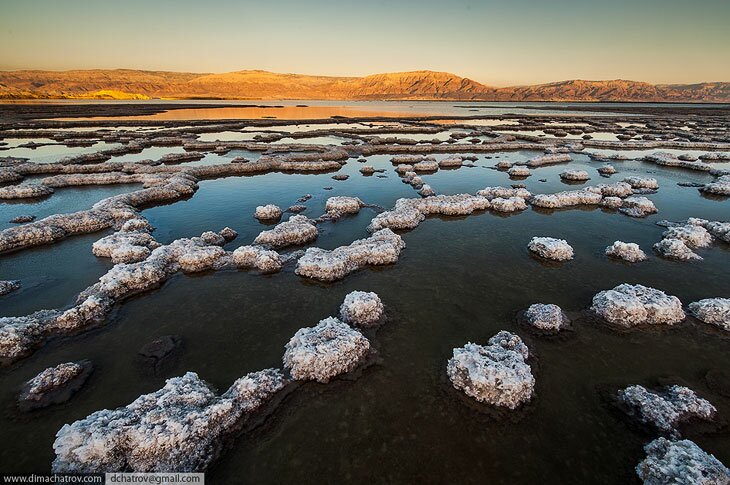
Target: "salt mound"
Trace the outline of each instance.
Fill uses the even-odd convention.
[[[232,257],[234,264],[240,268],[254,268],[264,273],[271,273],[280,271],[283,265],[280,255],[275,251],[271,250],[267,250],[259,246],[241,246],[232,253]]]
[[[37,184],[27,184],[25,185],[17,185],[4,187],[0,187],[0,200],[6,199],[5,200],[29,198],[37,198],[50,195],[54,192],[53,188],[45,185]]]
[[[616,173],[616,169],[611,165],[607,164],[602,166],[597,169],[600,174],[603,175],[611,175]]]
[[[651,178],[635,176],[623,178],[623,182],[630,184],[634,189],[650,189],[655,190],[659,188],[658,182],[655,178]]]
[[[112,262],[117,263],[127,263],[140,261],[146,258],[150,255],[152,250],[160,246],[160,245],[149,233],[140,231],[134,231],[128,232],[120,231],[104,237],[92,244],[92,250],[93,254],[99,257],[104,257],[111,258]]]
[[[526,348],[519,337],[504,331],[491,339],[486,347],[468,342],[464,347],[454,349],[452,358],[447,363],[447,373],[454,387],[480,402],[514,409],[532,397],[535,381],[529,365],[524,361],[527,357]]]
[[[439,169],[439,165],[436,161],[432,160],[425,160],[418,162],[413,165],[413,170],[416,172],[434,172]]]
[[[568,162],[572,160],[571,155],[566,153],[557,153],[553,154],[549,154],[537,156],[530,159],[526,164],[530,167],[537,167],[551,164]]]
[[[369,238],[357,240],[347,246],[342,246],[330,251],[317,248],[308,248],[304,255],[299,259],[295,272],[299,275],[325,281],[333,281],[344,278],[348,274],[367,265],[383,265],[397,262],[400,252],[405,246],[402,238],[388,229],[383,229],[376,232]]]
[[[318,230],[314,221],[302,215],[295,215],[290,217],[288,221],[283,222],[279,224],[272,229],[261,232],[254,240],[254,244],[269,246],[273,248],[280,248],[292,245],[298,245],[305,244],[312,241],[318,237]]]
[[[650,214],[658,213],[658,210],[652,201],[645,197],[641,196],[633,196],[624,199],[622,206],[619,210],[621,212],[632,217],[644,217]]]
[[[518,188],[495,186],[493,187],[486,187],[476,192],[478,196],[484,197],[490,200],[497,198],[507,199],[513,197],[518,197],[523,199],[527,199],[532,195],[526,188]]]
[[[669,228],[662,235],[663,238],[668,239],[678,239],[683,241],[689,248],[703,248],[708,246],[712,243],[712,238],[708,231],[704,227],[690,224],[679,226],[674,226]]]
[[[445,158],[438,162],[439,167],[444,168],[461,167],[463,163],[462,157],[458,156],[450,156]]]
[[[685,243],[685,242],[679,239],[662,239],[660,242],[656,243],[653,247],[656,252],[663,257],[670,259],[681,261],[685,261],[702,260],[703,258],[691,250]]]
[[[533,237],[528,245],[528,249],[541,257],[557,261],[564,261],[573,259],[574,255],[573,248],[565,240],[548,237]]]
[[[333,197],[330,197],[326,202],[325,210],[329,213],[338,215],[345,214],[355,214],[359,212],[361,208],[365,205],[362,200],[356,197],[340,196]]]
[[[594,296],[591,310],[609,322],[626,327],[630,327],[642,324],[660,325],[658,324],[671,325],[681,322],[685,317],[681,302],[677,297],[668,295],[661,291],[640,285],[621,284],[610,290],[601,291]]]
[[[58,431],[53,447],[56,454],[52,467],[53,473],[86,473],[124,471],[147,472],[203,472],[219,453],[227,438],[240,427],[244,418],[257,409],[285,386],[286,381],[279,370],[267,369],[240,377],[224,394],[218,396],[193,372],[167,380],[165,386],[154,393],[143,395],[127,406],[111,410],[98,411],[70,425],[66,424]]]
[[[431,197],[436,195],[435,191],[431,188],[431,186],[427,184],[423,184],[421,188],[418,192],[422,197]]]
[[[383,305],[377,294],[373,292],[353,291],[346,296],[340,308],[340,318],[347,323],[363,327],[369,327],[378,323],[382,316],[384,311]]]
[[[468,215],[478,210],[485,210],[491,207],[490,202],[485,197],[475,196],[468,194],[457,194],[455,195],[441,195],[433,196],[422,199],[412,199],[402,198],[397,200],[393,210],[384,212],[375,217],[368,226],[368,230],[372,232],[385,228],[396,229],[413,229],[428,215],[434,215],[455,216]]]
[[[535,194],[530,197],[529,202],[534,206],[546,208],[561,208],[582,205],[596,205],[600,203],[602,199],[602,195],[588,190],[577,190],[575,191],[565,191],[552,194]]]
[[[528,324],[533,327],[544,332],[556,333],[569,324],[569,320],[560,307],[554,304],[532,304],[526,311],[524,316]]]
[[[714,325],[726,331],[730,331],[730,299],[726,298],[710,298],[704,299],[697,302],[690,303],[689,310],[696,318],[706,323]]]
[[[615,241],[612,245],[606,248],[605,253],[607,256],[627,261],[632,263],[646,260],[647,258],[646,254],[641,250],[638,244],[634,243],[627,243],[620,241]]]
[[[17,280],[0,280],[0,296],[6,295],[21,288],[21,283]]]
[[[22,410],[36,409],[67,401],[85,382],[92,370],[92,365],[90,361],[81,361],[64,363],[45,369],[24,384],[17,402]]]
[[[330,316],[314,327],[300,328],[286,345],[283,359],[284,365],[290,372],[293,378],[300,380],[315,380],[326,384],[333,377],[353,370],[368,354],[370,350],[370,343],[364,336],[341,321]]]
[[[671,441],[661,437],[644,446],[648,456],[636,467],[637,476],[647,485],[685,484],[690,485],[727,485],[730,481],[730,470],[712,455],[705,452],[693,442],[689,440]]]
[[[264,206],[256,206],[254,217],[260,220],[275,220],[279,219],[282,215],[282,210],[277,206],[273,204],[269,204]]]
[[[531,175],[531,171],[527,167],[519,166],[514,166],[509,169],[508,170],[507,172],[510,177],[527,177]]]
[[[560,178],[564,180],[573,181],[586,181],[590,179],[588,172],[581,170],[568,170],[559,174]]]
[[[491,208],[498,212],[502,212],[507,213],[519,211],[527,209],[527,204],[524,198],[518,197],[511,197],[507,199],[501,198],[496,198],[491,200]]]
[[[659,391],[655,392],[638,385],[634,385],[618,392],[618,399],[629,408],[629,412],[636,415],[640,421],[654,426],[663,432],[678,436],[677,427],[680,423],[696,418],[710,420],[714,417],[717,411],[707,400],[701,398],[693,391],[686,387],[675,385],[669,386]]]

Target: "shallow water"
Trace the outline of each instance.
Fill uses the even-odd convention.
[[[728,220],[730,200],[703,197],[697,189],[677,186],[678,182],[706,183],[713,178],[705,173],[658,166],[635,160],[611,162],[620,173],[604,179],[595,170],[604,163],[576,154],[572,163],[538,168],[525,180],[513,180],[493,167],[498,160],[524,161],[538,152],[520,151],[478,155],[475,166],[421,175],[439,193],[472,193],[486,186],[524,183],[530,191],[547,193],[621,180],[628,175],[649,175],[658,179],[661,190],[650,196],[661,212],[640,220],[605,210],[526,211],[508,216],[485,212],[458,218],[430,218],[413,231],[402,233],[407,246],[396,265],[359,271],[334,284],[323,284],[296,276],[291,265],[280,273],[267,276],[232,270],[188,276],[178,274],[159,289],[121,304],[103,326],[76,336],[56,339],[13,367],[0,370],[0,443],[0,469],[4,472],[50,471],[54,436],[61,426],[101,409],[126,405],[142,394],[160,389],[165,379],[192,370],[221,390],[248,372],[281,365],[283,347],[295,331],[336,313],[345,294],[356,289],[378,292],[387,308],[387,324],[367,334],[378,352],[375,362],[352,377],[325,384],[304,383],[283,401],[263,425],[236,440],[207,474],[210,483],[274,483],[347,481],[493,483],[634,483],[633,467],[645,456],[641,447],[656,435],[631,423],[610,404],[615,390],[633,384],[656,385],[661,378],[689,386],[714,404],[725,423],[730,417],[730,399],[709,390],[703,376],[709,369],[727,369],[730,335],[690,319],[677,327],[619,332],[587,319],[584,313],[595,293],[624,282],[645,284],[678,296],[685,304],[705,297],[730,297],[730,245],[718,243],[697,252],[706,259],[692,264],[663,260],[650,252],[664,230],[654,222],[692,217]],[[201,181],[199,191],[188,200],[143,210],[161,243],[229,226],[240,234],[226,249],[250,243],[265,226],[252,217],[256,206],[272,202],[285,209],[306,193],[312,195],[304,215],[317,218],[329,196],[356,195],[367,203],[389,209],[398,197],[417,197],[416,191],[398,177],[388,155],[367,156],[367,164],[386,171],[369,177],[358,173],[362,164],[351,158],[338,173],[351,175],[347,181],[332,180],[333,173],[301,174],[274,173]],[[21,315],[44,308],[64,307],[112,266],[109,261],[91,255],[91,245],[105,233],[68,238],[56,244],[1,256],[1,279],[22,279],[24,289],[0,299],[0,316]],[[453,348],[471,342],[484,343],[502,328],[520,334],[535,357],[536,397],[516,412],[497,412],[469,401],[449,386],[445,368]],[[84,358],[93,360],[96,370],[83,389],[67,403],[29,414],[19,413],[14,402],[21,384],[46,367]],[[103,197],[136,189],[136,185],[58,190],[53,196],[33,204],[0,204],[0,224],[20,212],[42,215],[86,209]],[[516,314],[536,302],[557,303],[575,320],[573,330],[554,338],[538,337],[516,323]],[[182,357],[161,375],[146,374],[135,362],[136,352],[145,343],[168,333],[183,337]],[[316,246],[330,249],[367,236],[366,227],[378,209],[363,208],[359,214],[321,224]],[[576,259],[561,265],[546,265],[529,256],[526,246],[533,235],[566,238],[576,251]],[[707,431],[691,427],[683,434],[726,463],[730,463],[729,430]],[[636,242],[649,254],[649,261],[633,265],[608,260],[602,251],[615,240]],[[586,169],[593,178],[584,185],[563,184],[558,174],[566,169]],[[222,163],[236,156],[255,158],[257,153],[235,150],[225,155],[210,154],[194,164]],[[167,146],[159,154],[176,152]]]

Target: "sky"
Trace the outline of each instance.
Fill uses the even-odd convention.
[[[494,1],[490,0],[356,0],[210,0],[204,1],[176,0],[0,0],[0,70],[33,69],[56,70],[104,68],[124,68],[196,72],[223,72],[252,69],[309,74],[348,76],[423,69],[451,72],[493,86],[532,84],[572,79],[626,79],[656,83],[686,83],[706,81],[730,81],[730,0],[529,0]]]

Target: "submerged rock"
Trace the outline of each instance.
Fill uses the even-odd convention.
[[[384,312],[383,304],[377,294],[373,292],[353,291],[346,296],[340,308],[340,317],[344,322],[361,327],[368,327],[376,325],[382,317]]]
[[[730,331],[730,298],[707,298],[689,304],[688,308],[691,314],[701,321],[715,326],[726,331]]]
[[[706,400],[701,398],[693,391],[686,387],[676,385],[668,386],[660,391],[651,391],[639,385],[635,385],[619,391],[618,396],[619,401],[627,407],[630,414],[635,414],[640,421],[654,426],[663,432],[678,436],[677,428],[681,423],[693,419],[711,420],[717,412],[716,408]]]
[[[254,240],[254,244],[268,246],[274,248],[280,248],[288,246],[305,244],[316,239],[318,235],[318,230],[314,221],[302,215],[295,215],[290,217],[288,221],[283,222],[274,227],[273,229],[261,232]]]
[[[556,261],[564,261],[573,259],[574,255],[573,248],[565,240],[548,237],[533,237],[528,245],[528,249],[540,257]]]
[[[246,416],[255,411],[284,387],[287,382],[279,370],[267,369],[241,377],[224,393],[218,397],[193,371],[167,381],[163,388],[151,394],[142,395],[126,407],[96,412],[81,420],[63,426],[57,434],[53,447],[56,454],[52,467],[53,473],[83,473],[125,471],[146,472],[203,472],[219,454],[227,438],[240,428]]]
[[[386,228],[375,232],[371,237],[355,241],[347,246],[342,246],[330,251],[318,248],[308,248],[304,255],[299,259],[295,272],[299,275],[325,281],[333,281],[344,278],[348,274],[367,265],[382,265],[395,263],[405,245],[401,237]]]
[[[546,333],[557,333],[569,324],[569,320],[567,316],[560,307],[554,304],[533,304],[525,311],[524,315],[526,322],[532,327]]]
[[[336,318],[329,317],[314,327],[300,328],[286,345],[283,359],[284,365],[290,372],[293,378],[299,380],[314,380],[325,383],[335,376],[349,372],[357,367],[370,351],[370,342],[361,334]]]
[[[653,247],[656,252],[663,257],[670,259],[681,261],[685,261],[702,260],[703,258],[690,249],[683,240],[677,239],[662,239],[660,242],[656,243]]]
[[[667,485],[671,484],[682,485],[727,485],[730,481],[730,470],[725,466],[714,456],[705,452],[693,442],[689,440],[671,441],[665,438],[661,437],[644,446],[647,456],[636,468],[636,473],[643,482],[648,485]]]
[[[89,360],[64,363],[46,369],[24,384],[18,399],[20,409],[26,411],[45,407],[67,401],[82,387],[93,370],[93,366]]]
[[[468,342],[464,347],[453,349],[453,356],[447,363],[447,373],[454,388],[479,401],[493,405],[514,409],[531,399],[535,383],[530,366],[525,361],[529,355],[527,349],[519,337],[506,331],[502,331],[490,339],[486,347]]]
[[[620,241],[615,241],[612,245],[607,247],[605,251],[605,254],[610,257],[627,261],[632,263],[646,260],[647,258],[646,254],[640,248],[638,244],[634,243],[627,243]]]
[[[138,361],[144,368],[149,369],[156,374],[162,371],[167,365],[175,354],[179,352],[182,346],[182,338],[177,335],[166,335],[155,339],[147,343],[138,351],[137,356]]]
[[[264,206],[256,206],[254,217],[257,219],[267,221],[274,220],[278,220],[282,215],[282,210],[277,206],[273,204],[269,204]]]
[[[21,282],[18,280],[2,280],[0,283],[0,296],[3,296],[17,290],[21,288]]]
[[[626,327],[631,327],[642,324],[659,325],[671,325],[683,321],[685,317],[681,302],[677,297],[666,294],[662,291],[641,285],[622,284],[612,289],[599,292],[593,299],[591,310],[610,323]]]

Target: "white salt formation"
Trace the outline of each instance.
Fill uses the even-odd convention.
[[[663,239],[652,247],[661,256],[665,258],[680,261],[698,261],[703,259],[703,258],[690,249],[683,240],[677,239]]]
[[[439,195],[421,199],[414,199],[402,198],[397,200],[393,209],[377,215],[368,226],[368,230],[372,232],[385,228],[397,230],[412,229],[416,227],[429,215],[459,216],[468,215],[478,210],[485,210],[491,207],[489,200],[484,197],[467,194],[459,194],[455,195]]]
[[[689,440],[671,441],[661,436],[645,446],[647,457],[637,465],[636,472],[640,479],[647,485],[727,485],[730,481],[730,470],[725,466],[714,456],[705,452],[693,442]]]
[[[369,327],[377,324],[383,316],[384,308],[382,303],[377,294],[373,292],[353,291],[346,296],[340,308],[340,317],[344,322],[361,327]]]
[[[638,176],[632,176],[623,179],[623,182],[630,184],[634,189],[646,189],[655,190],[659,188],[657,180],[653,178],[642,177]]]
[[[623,200],[622,206],[619,209],[620,212],[632,217],[644,217],[650,214],[658,213],[658,210],[652,201],[645,197],[641,196],[632,196]]]
[[[610,257],[627,261],[632,263],[646,260],[647,258],[646,254],[640,248],[638,244],[634,243],[627,243],[620,241],[615,241],[612,245],[606,248],[605,254]]]
[[[550,194],[534,194],[529,198],[529,202],[534,206],[546,208],[561,208],[582,205],[598,205],[602,199],[601,193],[597,193],[589,190],[576,190],[574,191],[567,191]]]
[[[599,292],[593,299],[591,310],[610,323],[626,327],[631,327],[642,324],[659,325],[671,325],[683,321],[685,317],[681,302],[677,297],[666,294],[662,291],[640,285],[621,284],[612,289]]]
[[[149,232],[141,230],[128,231],[122,230],[96,241],[92,246],[92,251],[95,256],[111,258],[112,262],[117,263],[127,263],[140,261],[146,258],[150,255],[152,250],[160,246],[160,245]],[[128,223],[138,219],[133,219],[124,224],[129,228],[134,226]]]
[[[486,187],[476,192],[476,195],[487,198],[490,201],[496,198],[508,199],[514,197],[518,197],[523,199],[527,199],[532,195],[526,188],[515,188],[509,187],[496,186],[492,187]]]
[[[0,282],[0,296],[8,294],[21,288],[21,282],[17,280],[4,280]]]
[[[619,391],[618,398],[628,409],[629,413],[636,416],[640,421],[654,426],[662,432],[678,436],[677,428],[681,423],[694,419],[712,420],[717,412],[716,408],[708,401],[699,397],[695,392],[686,387],[676,385],[668,386],[659,391],[651,391],[639,385],[635,385]]]
[[[730,196],[730,175],[721,175],[714,181],[704,185],[699,190],[706,193],[717,195],[726,196]]]
[[[271,273],[280,271],[283,265],[283,262],[278,252],[272,250],[268,250],[260,246],[241,246],[232,252],[232,260],[237,267],[246,269],[250,268],[254,268],[264,273]]]
[[[300,328],[286,345],[283,360],[285,368],[289,370],[293,378],[299,380],[315,380],[326,384],[332,377],[354,370],[370,351],[370,342],[361,334],[336,318],[329,317],[314,327]]]
[[[324,281],[334,281],[343,278],[350,273],[368,265],[383,265],[396,263],[405,244],[400,236],[394,233],[389,229],[383,229],[374,233],[371,237],[355,241],[347,246],[342,246],[330,251],[318,248],[308,248],[305,253],[298,261],[295,272],[299,275]]]
[[[29,198],[35,198],[44,197],[50,195],[54,192],[53,188],[45,185],[37,184],[28,184],[24,185],[17,185],[4,187],[0,187],[0,200],[7,200]]]
[[[438,162],[439,167],[444,168],[457,168],[462,166],[463,162],[462,157],[458,156],[450,156],[443,159]]]
[[[282,210],[277,206],[273,204],[269,204],[264,206],[256,206],[254,217],[257,219],[267,221],[274,220],[278,220],[282,215]]]
[[[502,198],[496,198],[491,200],[491,206],[492,210],[499,212],[508,213],[515,212],[527,209],[527,204],[524,198],[518,197],[511,197],[506,199]]]
[[[228,438],[241,427],[246,417],[260,407],[285,386],[287,382],[279,370],[268,369],[251,373],[235,381],[226,392],[219,396],[193,372],[167,380],[163,388],[153,393],[141,396],[127,406],[111,410],[98,411],[81,420],[63,426],[57,434],[53,447],[56,454],[52,467],[53,473],[83,473],[129,471],[138,472],[203,472],[217,456]]]
[[[371,166],[367,165],[363,165],[359,170],[363,175],[372,175],[374,172],[375,174],[375,168]]]
[[[530,159],[526,164],[530,167],[539,167],[545,165],[568,162],[572,160],[571,155],[566,153],[558,153],[554,154],[549,154],[537,156]]]
[[[415,172],[434,172],[439,170],[439,164],[434,160],[427,160],[425,159],[412,165]]]
[[[524,316],[527,323],[531,326],[543,332],[550,333],[557,333],[569,324],[569,320],[560,307],[554,304],[532,304],[525,312]]]
[[[519,166],[512,166],[507,172],[510,177],[518,178],[527,177],[531,175],[531,171],[527,167]]]
[[[623,204],[623,200],[618,197],[608,196],[610,197],[605,197],[600,201],[599,205],[602,207],[611,209],[616,210],[620,208]]]
[[[423,184],[421,188],[418,192],[422,197],[431,197],[436,195],[435,191],[431,188],[431,186],[427,184]]]
[[[702,226],[689,224],[670,227],[661,235],[665,239],[678,239],[684,242],[689,247],[694,249],[708,247],[712,242],[712,237],[708,231]]]
[[[25,383],[18,398],[19,407],[24,411],[46,407],[50,405],[65,402],[83,385],[91,372],[93,366],[90,361],[81,361],[79,362],[69,362],[45,369],[33,378]]]
[[[560,178],[564,180],[571,181],[586,181],[590,179],[588,172],[581,170],[568,170],[559,174]]]
[[[362,200],[356,197],[340,196],[331,197],[326,201],[325,210],[329,213],[337,216],[347,214],[355,214],[359,212],[361,208],[365,205]]]
[[[612,166],[614,165],[607,164],[598,168],[597,171],[602,175],[611,175],[616,173],[616,169]]]
[[[530,366],[525,361],[529,355],[526,347],[518,336],[503,331],[490,339],[486,347],[468,342],[464,347],[453,349],[453,356],[447,363],[447,374],[454,387],[480,402],[513,409],[532,398],[535,382]]]
[[[688,307],[691,314],[701,321],[715,326],[726,331],[730,331],[730,299],[726,298],[710,298],[690,303]]]
[[[254,240],[254,244],[266,246],[274,248],[280,248],[288,246],[305,244],[316,239],[318,235],[318,230],[314,221],[303,215],[295,215],[290,217],[288,221],[282,222],[277,225],[272,229],[261,232]]]
[[[543,258],[558,261],[564,261],[573,259],[574,255],[573,248],[565,240],[548,237],[533,237],[528,245],[528,249],[532,252]]]

